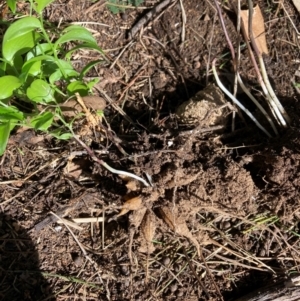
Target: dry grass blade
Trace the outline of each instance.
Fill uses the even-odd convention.
[[[87,217],[83,218],[79,218],[65,219],[64,220],[64,221],[68,220],[66,221],[72,222],[77,224],[84,223],[97,223],[102,222],[104,221],[103,217]],[[57,223],[62,223],[62,221],[57,221]]]
[[[254,103],[263,114],[269,122],[277,136],[278,132],[272,120],[269,115],[266,111],[253,96],[250,92],[245,86],[239,74],[240,54],[239,47],[238,49],[237,58],[233,46],[233,45],[230,39],[226,28],[221,10],[217,0],[214,0],[216,6],[223,31],[228,45],[231,53],[234,64],[233,65],[235,72],[235,80],[237,80],[243,90]],[[258,76],[259,83],[260,83],[265,94],[269,97],[268,93],[259,70],[249,43],[248,39],[246,39],[246,43],[248,48],[250,57]],[[245,36],[245,27],[243,23],[239,17],[237,21],[238,29],[241,27]],[[237,16],[240,16],[240,4],[238,1],[238,8],[234,4],[233,6]],[[231,96],[226,92],[222,89],[235,103],[234,97],[236,100],[235,93]],[[242,110],[242,108],[238,105]]]
[[[182,25],[181,40],[182,45],[185,41],[185,30],[186,32],[185,28],[187,20],[187,18],[183,3],[183,0],[178,0],[180,1],[180,5],[182,13]]]
[[[64,218],[60,218],[57,222],[59,224],[61,224],[68,225],[68,226],[80,231],[81,231],[84,229],[81,227],[75,222],[73,220],[69,220]]]
[[[251,0],[248,0],[249,12],[248,26],[248,30],[250,37],[252,46],[255,52],[258,57],[259,64],[261,69],[262,79],[258,68],[257,68],[255,60],[253,56],[251,56],[252,62],[254,63],[255,69],[259,77],[259,81],[272,111],[278,119],[282,126],[286,127],[290,122],[290,118],[281,104],[274,91],[269,81],[262,55],[262,54],[257,46],[253,32],[253,4]],[[246,33],[246,25],[241,21],[242,27],[242,31],[246,41],[248,41]],[[249,45],[247,42],[247,46],[251,55],[251,50]],[[234,7],[236,10],[235,6]]]
[[[264,126],[262,126],[251,112],[234,97],[225,87],[222,83],[219,78],[216,70],[215,63],[216,59],[214,59],[212,63],[212,67],[214,76],[219,87],[240,109],[244,111],[257,126],[259,128],[269,137],[271,138],[271,137],[270,133],[266,130]]]
[[[98,267],[97,263],[90,258],[87,253],[85,249],[82,244],[81,244],[76,236],[72,231],[68,225],[57,215],[55,213],[51,212],[51,214],[55,216],[57,219],[62,221],[62,222],[68,230],[78,245],[81,250],[83,254],[89,262],[93,265],[96,270],[98,275],[101,282],[102,285],[103,283],[103,281],[100,275],[99,267]]]
[[[188,255],[184,247],[183,250],[186,258],[188,262],[189,267],[192,272],[195,276],[198,282],[202,289],[205,293],[209,301],[210,297],[210,296],[206,288],[205,287],[205,286],[198,275],[193,267],[191,260]],[[221,300],[223,300],[222,298]]]

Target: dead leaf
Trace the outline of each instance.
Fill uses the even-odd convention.
[[[163,219],[170,228],[176,233],[187,238],[193,243],[197,250],[199,257],[200,255],[200,248],[199,244],[197,240],[192,234],[189,230],[184,220],[180,220],[176,215],[175,209],[172,213],[172,210],[167,206],[165,206],[160,208],[160,212]]]
[[[208,16],[210,15],[206,13],[203,19],[205,21],[209,21],[212,19]]]
[[[127,186],[128,191],[138,191],[136,190],[140,189],[140,187],[139,182],[138,182],[135,180],[131,180],[126,183],[126,188]]]
[[[176,231],[175,220],[174,214],[173,214],[169,208],[170,207],[165,206],[164,207],[160,207],[159,211],[162,217],[162,218],[167,225],[172,229],[170,230]]]
[[[142,207],[142,208],[138,210],[133,212],[129,217],[130,225],[137,229],[139,227],[143,220],[145,214],[147,210],[147,208],[146,207]]]
[[[299,13],[300,11],[300,0],[292,0],[294,5],[298,11]]]
[[[153,214],[150,210],[147,210],[142,221],[141,226],[141,231],[143,234],[146,244],[140,246],[139,251],[143,253],[147,253],[150,254],[155,250],[155,246],[154,248],[152,241],[154,237],[156,228],[154,215]]]
[[[79,104],[80,104],[85,114],[85,116],[89,124],[95,129],[98,124],[99,124],[99,120],[98,120],[97,116],[95,116],[90,112],[85,103],[83,97],[81,97],[79,93],[76,92],[75,95]]]
[[[260,8],[257,4],[253,9],[252,29],[254,38],[259,51],[268,55],[268,50],[266,40],[264,22],[263,16],[261,12]],[[245,29],[247,37],[245,38],[249,39],[248,25],[249,15],[249,10],[241,10],[240,14],[241,16],[242,21],[244,24]]]
[[[77,100],[73,99],[65,103],[60,106],[64,116],[67,117],[73,117],[77,115],[79,113],[83,111],[83,107],[79,104]],[[86,107],[95,111],[100,110],[104,110],[106,106],[106,102],[105,101],[102,97],[96,96],[83,96],[82,99]]]
[[[132,198],[126,201],[123,205],[121,211],[117,216],[121,216],[132,210],[136,210],[141,209],[142,205],[142,200],[141,196],[137,196],[137,197]]]
[[[153,238],[155,233],[156,228],[155,225],[155,220],[153,214],[150,210],[147,210],[142,223],[141,227],[142,233],[143,233],[145,238],[147,241],[152,243]]]
[[[65,168],[64,169],[64,174],[69,178],[76,180],[78,180],[80,176],[82,173],[82,169],[80,165],[73,162],[74,161],[69,160]]]
[[[106,102],[105,101],[102,97],[90,95],[91,96],[86,96],[82,97],[83,100],[87,108],[92,109],[95,111],[100,110],[104,110],[106,106]]]

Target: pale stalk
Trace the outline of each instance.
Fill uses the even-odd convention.
[[[289,123],[291,122],[290,118],[283,107],[276,95],[269,81],[262,55],[262,54],[258,48],[255,39],[253,35],[252,25],[253,9],[253,5],[252,0],[248,0],[249,12],[248,29],[249,35],[251,42],[251,44],[258,58],[259,63],[262,74],[263,79],[269,94],[271,98],[271,103],[275,102],[275,106],[273,104],[273,108],[276,106],[279,109],[275,111],[276,113],[278,118],[284,127],[288,126],[287,125],[286,122]],[[282,116],[286,120],[282,122]],[[281,112],[278,114],[278,110]]]
[[[259,123],[252,113],[237,100],[225,87],[222,83],[219,78],[216,70],[215,63],[216,59],[214,59],[212,63],[212,68],[216,82],[220,89],[236,104],[239,108],[245,112],[256,125],[259,128],[270,138],[271,138],[271,136],[269,132]]]
[[[74,132],[70,125],[65,122],[63,118],[59,115],[57,113],[57,116],[70,131],[75,140],[86,150],[88,154],[92,159],[95,162],[101,165],[112,173],[127,177],[129,177],[137,180],[141,182],[147,187],[149,187],[149,184],[142,178],[132,173],[126,172],[127,171],[118,170],[113,168],[101,159],[98,158],[90,147],[85,144]]]
[[[237,79],[242,89],[245,93],[254,103],[266,118],[270,124],[275,134],[278,135],[278,132],[276,128],[274,123],[269,115],[263,107],[259,103],[243,83],[238,71],[239,61],[239,56],[240,52],[238,52],[238,57],[236,58],[234,49],[231,41],[228,34],[224,21],[220,7],[217,0],[214,0],[217,10],[223,31],[228,45],[233,59],[234,65],[233,65]],[[252,51],[249,44],[248,39],[245,39],[248,47],[250,57],[258,76],[258,80],[261,85],[265,95],[269,95],[267,91],[268,91],[264,84],[262,77],[260,74],[259,69],[256,62]],[[240,4],[238,0],[238,9],[234,6],[235,11],[238,17],[237,24],[237,29],[241,28],[245,37],[245,31],[243,22],[240,22],[240,17],[239,19],[240,14],[239,10],[240,8]],[[271,105],[271,109],[273,113],[273,108]],[[273,115],[277,116],[276,114]],[[276,106],[275,109],[276,111]]]

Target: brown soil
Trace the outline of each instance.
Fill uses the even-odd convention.
[[[228,87],[232,86],[232,66],[227,44],[212,2],[185,0],[183,4],[187,17],[185,43],[181,42],[182,22],[182,11],[179,0],[154,17],[133,40],[127,39],[128,30],[150,9],[161,1],[146,0],[140,9],[129,9],[123,14],[112,15],[102,0],[93,4],[90,0],[74,1],[60,0],[49,6],[44,18],[52,22],[98,22],[85,25],[92,30],[109,61],[97,66],[89,75],[100,77],[96,92],[107,101],[107,97],[122,108],[133,123],[116,111],[115,107],[108,105],[104,111],[110,130],[95,135],[91,132],[81,139],[90,144],[100,158],[116,169],[127,171],[149,180],[152,185],[145,187],[138,182],[118,177],[94,162],[75,141],[61,142],[31,131],[16,132],[11,138],[5,155],[1,158],[0,273],[0,300],[233,300],[248,292],[298,273],[300,258],[299,239],[300,159],[299,123],[300,109],[299,96],[293,84],[299,64],[298,37],[291,22],[278,3],[258,1],[264,15],[267,41],[270,53],[266,59],[268,73],[277,94],[292,120],[291,126],[281,131],[278,137],[269,139],[246,117],[246,123],[237,117],[235,132],[230,131],[231,115],[227,116],[228,125],[217,131],[209,130],[210,123],[182,125],[176,116],[176,109],[214,80],[210,64],[213,57],[220,57],[222,79]],[[79,229],[70,228],[74,236],[65,225],[54,222],[44,225],[43,221],[51,212],[68,218],[103,217],[106,222],[81,224]],[[254,70],[249,62],[247,50],[241,52],[241,73],[247,84],[263,103]],[[233,12],[224,11],[224,18],[232,39],[236,41]],[[285,0],[284,6],[295,26],[299,25],[299,15],[290,2]],[[97,58],[95,54],[82,51],[78,55],[78,66]],[[238,96],[253,113],[257,113],[251,103],[242,94]],[[85,121],[81,120],[74,126],[80,134]]]

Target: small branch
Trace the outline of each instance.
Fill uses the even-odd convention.
[[[164,0],[152,9],[145,15],[130,29],[128,33],[128,37],[129,39],[133,39],[134,37],[141,28],[155,15],[159,13],[167,6],[172,2],[176,0]]]

